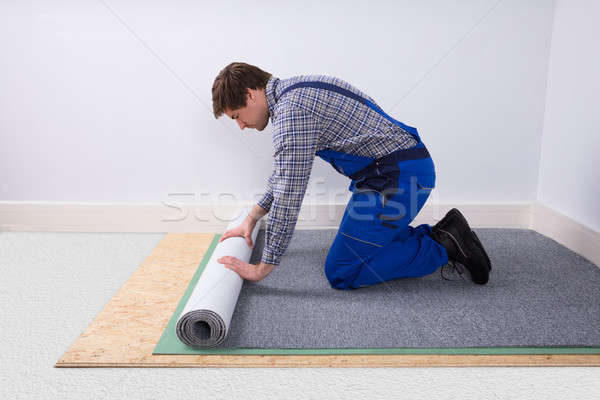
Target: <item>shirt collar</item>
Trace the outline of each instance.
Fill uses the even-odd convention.
[[[276,94],[276,90],[280,79],[272,75],[269,79],[266,85],[265,90],[265,94],[268,106],[270,119],[273,123],[274,117],[274,112],[275,106],[277,102]]]

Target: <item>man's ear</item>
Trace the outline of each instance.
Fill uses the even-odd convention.
[[[255,98],[253,94],[249,88],[248,88],[246,93],[246,97],[247,101],[250,100],[255,101]]]

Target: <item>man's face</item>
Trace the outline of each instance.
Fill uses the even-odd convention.
[[[240,129],[251,128],[261,131],[267,126],[269,117],[269,111],[264,91],[258,90],[248,89],[246,105],[247,106],[234,110],[225,109],[225,114],[236,121]]]

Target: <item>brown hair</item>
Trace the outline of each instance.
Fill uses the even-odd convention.
[[[246,106],[246,99],[247,89],[251,89],[256,90],[265,88],[271,74],[262,70],[256,66],[241,62],[232,62],[220,71],[213,84],[212,89],[213,112],[216,119],[224,113],[225,109],[234,110]]]

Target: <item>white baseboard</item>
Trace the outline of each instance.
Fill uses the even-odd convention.
[[[210,204],[140,204],[0,202],[0,231],[105,232],[222,232],[241,207],[250,207],[251,204],[216,205]],[[560,213],[539,203],[500,204],[495,205],[427,204],[413,221],[413,226],[425,223],[433,225],[442,218],[449,209],[456,207],[462,212],[473,228],[509,228],[532,229],[551,238],[600,266],[600,234]],[[298,218],[297,229],[334,229],[338,227],[345,208],[345,204],[304,204]]]
[[[128,204],[92,203],[44,203],[22,202],[0,202],[0,231],[54,231],[77,232],[219,232],[224,229],[241,207],[251,207],[251,204],[216,205],[212,204]],[[427,204],[413,221],[413,225],[424,223],[434,224],[444,216],[447,211],[453,207],[460,208],[473,227],[497,227],[530,228],[531,205],[527,203],[510,205],[447,205]],[[297,223],[297,229],[333,229],[339,226],[346,204],[303,204]]]
[[[532,229],[539,233],[549,237],[566,247],[584,257],[593,263],[600,267],[600,233],[538,202],[532,203]]]

